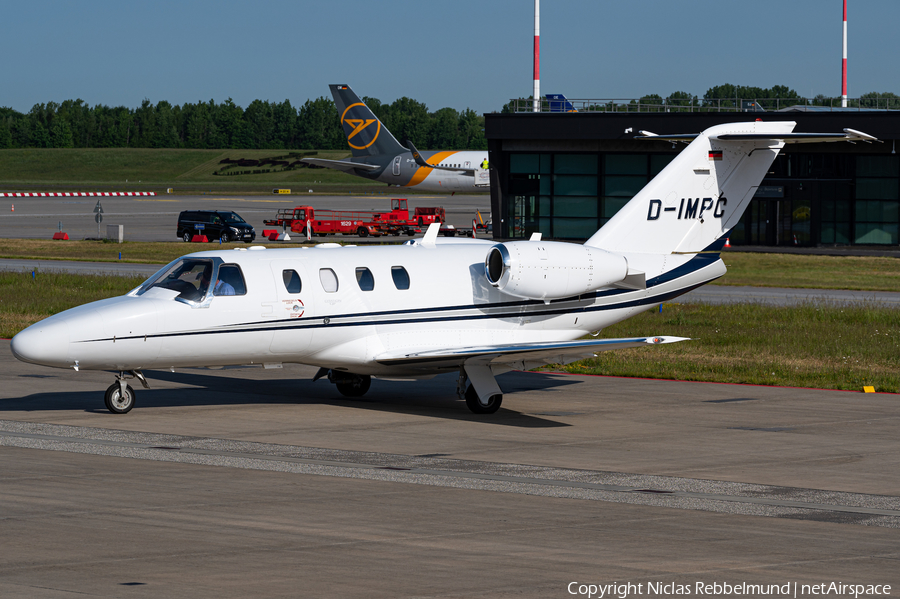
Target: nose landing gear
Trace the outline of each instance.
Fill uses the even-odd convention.
[[[138,370],[122,371],[116,376],[116,381],[105,391],[104,400],[106,406],[109,411],[115,414],[123,414],[127,413],[134,407],[136,396],[134,389],[125,381],[129,378],[135,378],[139,380],[144,388],[149,389],[150,387],[142,373]]]

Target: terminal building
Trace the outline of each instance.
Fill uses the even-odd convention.
[[[833,109],[801,106],[770,112],[699,112],[696,107],[686,112],[604,111],[491,113],[484,116],[492,170],[491,195],[494,238],[521,239],[539,231],[545,239],[584,241],[596,231],[684,148],[683,144],[634,138],[641,129],[661,135],[695,133],[720,123],[758,119],[797,122],[794,132],[831,133],[850,128],[875,136],[883,143],[845,143],[789,144],[781,151],[730,239],[731,245],[792,246],[895,246],[900,244],[900,160],[896,147],[900,132],[900,110]]]

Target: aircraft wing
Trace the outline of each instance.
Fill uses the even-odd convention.
[[[680,337],[639,337],[635,338],[582,340],[577,341],[477,346],[448,350],[439,349],[405,350],[385,353],[375,356],[375,361],[383,365],[421,366],[431,368],[437,366],[452,368],[468,363],[508,365],[514,368],[529,369],[551,363],[565,364],[593,356],[602,351],[671,343],[688,340]]]
[[[382,166],[356,162],[345,160],[332,160],[317,158],[304,158],[299,161],[309,164],[339,170],[345,172],[349,172],[353,170],[375,171],[383,168]]]
[[[462,168],[446,167],[438,165],[433,165],[424,160],[421,155],[410,140],[407,140],[406,142],[417,165],[437,170],[441,170],[459,172],[465,173],[467,175],[474,176],[475,170],[474,168],[468,169]]]

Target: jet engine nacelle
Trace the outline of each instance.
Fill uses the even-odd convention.
[[[623,257],[597,248],[563,242],[515,241],[495,245],[489,251],[485,260],[485,273],[490,284],[507,294],[523,298],[547,301],[575,296],[623,281],[628,273],[627,260]]]

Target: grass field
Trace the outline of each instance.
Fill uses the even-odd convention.
[[[217,249],[229,249],[237,247],[248,247],[243,243],[230,243],[186,244],[182,242],[132,242],[116,243],[103,241],[81,240],[58,241],[30,239],[0,239],[0,258],[35,259],[110,262],[119,262],[119,253],[123,254],[120,262],[135,263],[166,264],[176,258],[189,253]],[[262,242],[254,245],[266,245],[270,247],[297,247],[302,244],[282,244]]]
[[[330,169],[296,169],[291,171],[248,175],[216,176],[212,173],[221,168],[221,159],[257,159],[287,155],[289,150],[193,150],[112,148],[107,149],[0,149],[0,188],[23,191],[34,190],[84,191],[117,189],[161,191],[171,187],[177,191],[214,190],[224,193],[270,193],[273,187],[305,189],[314,187],[317,193],[347,193],[383,190],[385,185]],[[342,159],[350,155],[345,151],[319,151],[314,155],[319,158]]]
[[[689,337],[694,340],[664,346],[606,352],[596,358],[567,365],[564,370],[575,373],[807,387],[860,391],[864,385],[874,385],[877,391],[900,392],[900,323],[895,310],[869,307],[826,307],[810,305],[789,309],[752,305],[711,306],[673,303],[664,305],[662,313],[650,311],[603,330],[602,337],[665,335]],[[52,314],[90,301],[123,294],[141,283],[141,278],[86,276],[38,272],[34,279],[30,273],[0,273],[0,337],[9,338],[27,326]]]
[[[688,337],[693,340],[669,345],[603,353],[598,357],[564,366],[562,370],[575,373],[686,380],[852,390],[861,392],[864,385],[873,385],[877,391],[900,393],[900,319],[894,309],[865,307],[827,307],[810,304],[788,309],[750,304],[718,305],[664,304],[662,312],[650,311],[603,330],[602,337],[669,335]]]
[[[834,289],[900,292],[900,259],[879,257],[819,256],[788,254],[774,254],[728,251],[722,255],[729,272],[713,284],[773,287]],[[118,261],[118,253],[122,252],[122,262],[165,264],[186,253],[219,248],[218,244],[205,246],[184,244],[179,242],[126,242],[122,244],[93,241],[60,241],[27,239],[0,239],[0,258],[47,259],[90,261]],[[268,247],[295,247],[301,244],[259,243]],[[246,246],[240,243],[224,244],[225,248]]]
[[[143,277],[100,276],[53,273],[39,273],[33,278],[31,273],[20,273],[0,272],[0,338],[11,338],[15,333],[44,318],[67,309],[89,302],[125,294],[142,283]]]
[[[722,257],[729,272],[715,283],[723,285],[855,290],[900,292],[900,259],[888,257],[828,256],[743,252],[733,251],[723,252]]]

